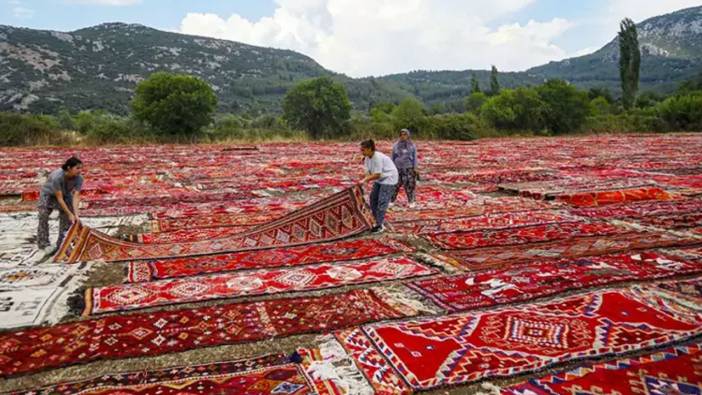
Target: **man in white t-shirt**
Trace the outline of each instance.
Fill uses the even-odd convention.
[[[384,231],[384,217],[394,193],[399,179],[398,171],[391,158],[384,154],[376,151],[374,140],[366,140],[361,143],[361,151],[364,157],[364,164],[367,175],[358,183],[362,185],[370,181],[375,181],[370,197],[370,203],[371,209],[376,221],[376,225],[371,231],[377,233]]]

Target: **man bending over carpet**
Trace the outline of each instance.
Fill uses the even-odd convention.
[[[83,178],[81,174],[83,166],[81,160],[75,157],[70,157],[62,167],[51,172],[41,189],[38,206],[38,220],[37,243],[40,250],[46,255],[52,254],[56,250],[50,247],[49,236],[49,216],[54,209],[59,209],[59,232],[57,242],[57,248],[60,246],[71,224],[79,220],[78,211],[80,200],[80,193],[83,183]]]
[[[391,158],[384,154],[377,151],[373,140],[366,140],[361,143],[361,152],[364,157],[364,164],[367,175],[358,183],[362,185],[370,181],[375,181],[370,196],[370,203],[371,209],[376,221],[376,225],[371,231],[375,233],[379,233],[384,231],[384,221],[385,215],[396,188],[399,178],[397,169]]]

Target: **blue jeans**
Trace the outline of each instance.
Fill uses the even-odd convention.
[[[396,189],[396,185],[390,185],[380,184],[376,182],[373,186],[370,196],[370,204],[373,215],[375,218],[377,226],[382,226],[384,223],[385,214],[388,208]]]

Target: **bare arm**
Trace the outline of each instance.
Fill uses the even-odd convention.
[[[73,212],[76,219],[77,221],[79,217],[80,197],[80,191],[74,191],[73,194]]]
[[[55,192],[55,195],[57,200],[60,207],[67,215],[70,221],[73,222],[75,221],[75,217],[72,211],[69,209],[64,200],[64,196],[61,190]]]

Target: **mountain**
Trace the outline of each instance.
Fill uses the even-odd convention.
[[[692,78],[702,72],[702,6],[680,10],[670,14],[654,17],[637,24],[642,55],[640,90],[667,93],[671,92],[681,83]],[[607,88],[616,93],[620,92],[619,61],[619,43],[616,37],[601,49],[589,55],[550,63],[521,72],[500,74],[500,82],[503,87],[540,84],[549,79],[563,79],[583,89],[595,87]],[[413,93],[429,104],[447,100],[455,100],[465,96],[469,93],[471,75],[475,74],[483,89],[488,89],[490,71],[465,70],[461,71],[413,72],[388,76],[381,79],[398,84],[405,90]]]
[[[286,91],[301,80],[321,76],[329,76],[344,84],[356,109],[365,111],[376,102],[396,102],[407,96],[416,96],[428,104],[460,104],[469,91],[471,75],[475,74],[484,89],[488,87],[489,71],[480,70],[448,71],[418,71],[375,78],[354,79],[325,69],[311,58],[292,51],[258,47],[230,41],[166,32],[135,24],[109,23],[68,33],[0,26],[0,109],[51,113],[63,108],[71,110],[102,109],[117,113],[128,113],[130,98],[137,83],[155,71],[168,71],[192,74],[207,80],[219,95],[221,112],[280,112],[280,104]],[[681,82],[692,77],[702,71],[702,7],[695,7],[642,21],[638,26],[642,52],[641,89],[669,93]],[[582,88],[606,87],[615,92],[619,92],[618,43],[616,38],[601,49],[589,55],[546,64],[523,72],[500,73],[500,86],[509,87],[538,84],[553,78],[564,79]]]
[[[0,110],[29,110],[33,112],[54,112],[61,108],[73,110],[98,108],[117,113],[126,113],[135,85],[154,71],[168,71],[192,74],[208,81],[216,92],[220,100],[220,112],[267,111],[280,107],[280,102],[286,91],[298,81],[319,76],[331,76],[345,83],[354,102],[363,108],[367,108],[367,100],[392,101],[402,98],[403,92],[395,92],[372,80],[355,80],[326,70],[311,58],[292,51],[259,47],[228,41],[161,31],[135,24],[109,23],[68,33],[0,26]]]
[[[681,83],[702,71],[702,7],[695,7],[652,18],[637,25],[642,56],[640,83],[641,90],[649,90],[663,92],[670,92]],[[619,42],[616,38],[601,49],[591,54],[558,62],[554,62],[528,70],[527,74],[539,78],[562,78],[584,88],[604,86],[619,90]]]

